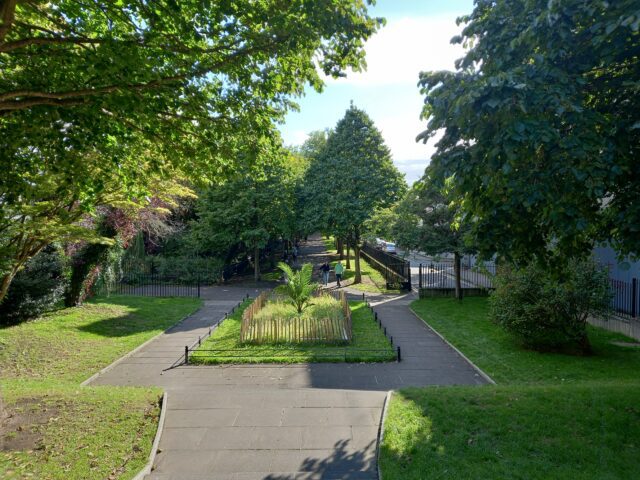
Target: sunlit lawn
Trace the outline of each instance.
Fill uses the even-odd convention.
[[[242,306],[226,319],[202,345],[200,349],[192,354],[190,362],[198,364],[241,363],[295,363],[318,362],[357,362],[390,361],[395,360],[395,352],[389,341],[375,322],[373,315],[363,302],[351,302],[353,330],[353,340],[348,346],[297,344],[267,344],[259,345],[240,343],[241,314],[251,301],[246,301]]]
[[[630,339],[600,329],[590,328],[589,335],[594,348],[594,356],[585,357],[532,352],[523,349],[487,319],[487,298],[466,298],[462,303],[449,299],[430,299],[417,301],[411,306],[415,311],[496,381],[498,386],[405,389],[395,393],[389,409],[381,452],[381,468],[385,479],[456,479],[460,478],[559,479],[621,479],[640,478],[640,379],[640,349],[617,346],[610,342]]]
[[[156,428],[161,390],[148,388],[100,387],[79,387],[81,382],[148,339],[164,330],[198,308],[201,301],[193,299],[124,297],[99,298],[81,307],[64,309],[16,326],[0,329],[0,379],[5,406],[10,416],[2,432],[5,448],[0,453],[0,478],[75,479],[107,479],[132,478],[146,462]]]

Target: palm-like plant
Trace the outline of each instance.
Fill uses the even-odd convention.
[[[278,267],[286,276],[288,280],[285,285],[281,285],[276,288],[276,292],[284,295],[289,298],[286,300],[297,309],[298,314],[301,314],[305,308],[312,306],[310,302],[314,292],[316,291],[319,285],[316,283],[312,282],[313,264],[305,263],[299,271],[294,271],[287,263],[279,262]]]

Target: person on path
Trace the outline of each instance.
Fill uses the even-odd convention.
[[[344,271],[344,267],[342,263],[342,261],[338,261],[338,262],[335,266],[334,272],[335,271],[337,286],[339,289],[341,286],[341,282]]]
[[[328,262],[324,262],[320,268],[322,274],[324,287],[328,285],[331,268]]]

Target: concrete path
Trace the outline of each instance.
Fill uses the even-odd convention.
[[[370,297],[372,304],[395,341],[402,348],[402,362],[382,364],[309,364],[301,365],[183,366],[161,373],[183,354],[185,345],[192,343],[247,293],[246,288],[221,288],[208,290],[205,307],[94,381],[92,385],[156,385],[165,388],[168,394],[168,407],[165,427],[154,469],[148,480],[305,479],[377,479],[376,443],[385,395],[388,390],[409,386],[465,384],[472,385],[485,383],[483,378],[465,361],[410,312],[408,305],[415,297]]]

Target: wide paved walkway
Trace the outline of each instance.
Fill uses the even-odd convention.
[[[310,364],[300,365],[184,366],[161,372],[183,354],[185,345],[192,343],[248,292],[253,296],[258,292],[236,287],[220,287],[206,290],[205,307],[94,381],[92,385],[155,385],[163,387],[168,392],[168,407],[165,427],[154,469],[148,480],[298,479],[377,479],[376,442],[385,395],[388,390],[409,386],[468,384],[485,384],[484,378],[409,311],[408,305],[415,297],[370,297],[372,304],[402,352],[402,362],[381,364]],[[317,238],[311,238],[308,255],[320,248]]]

